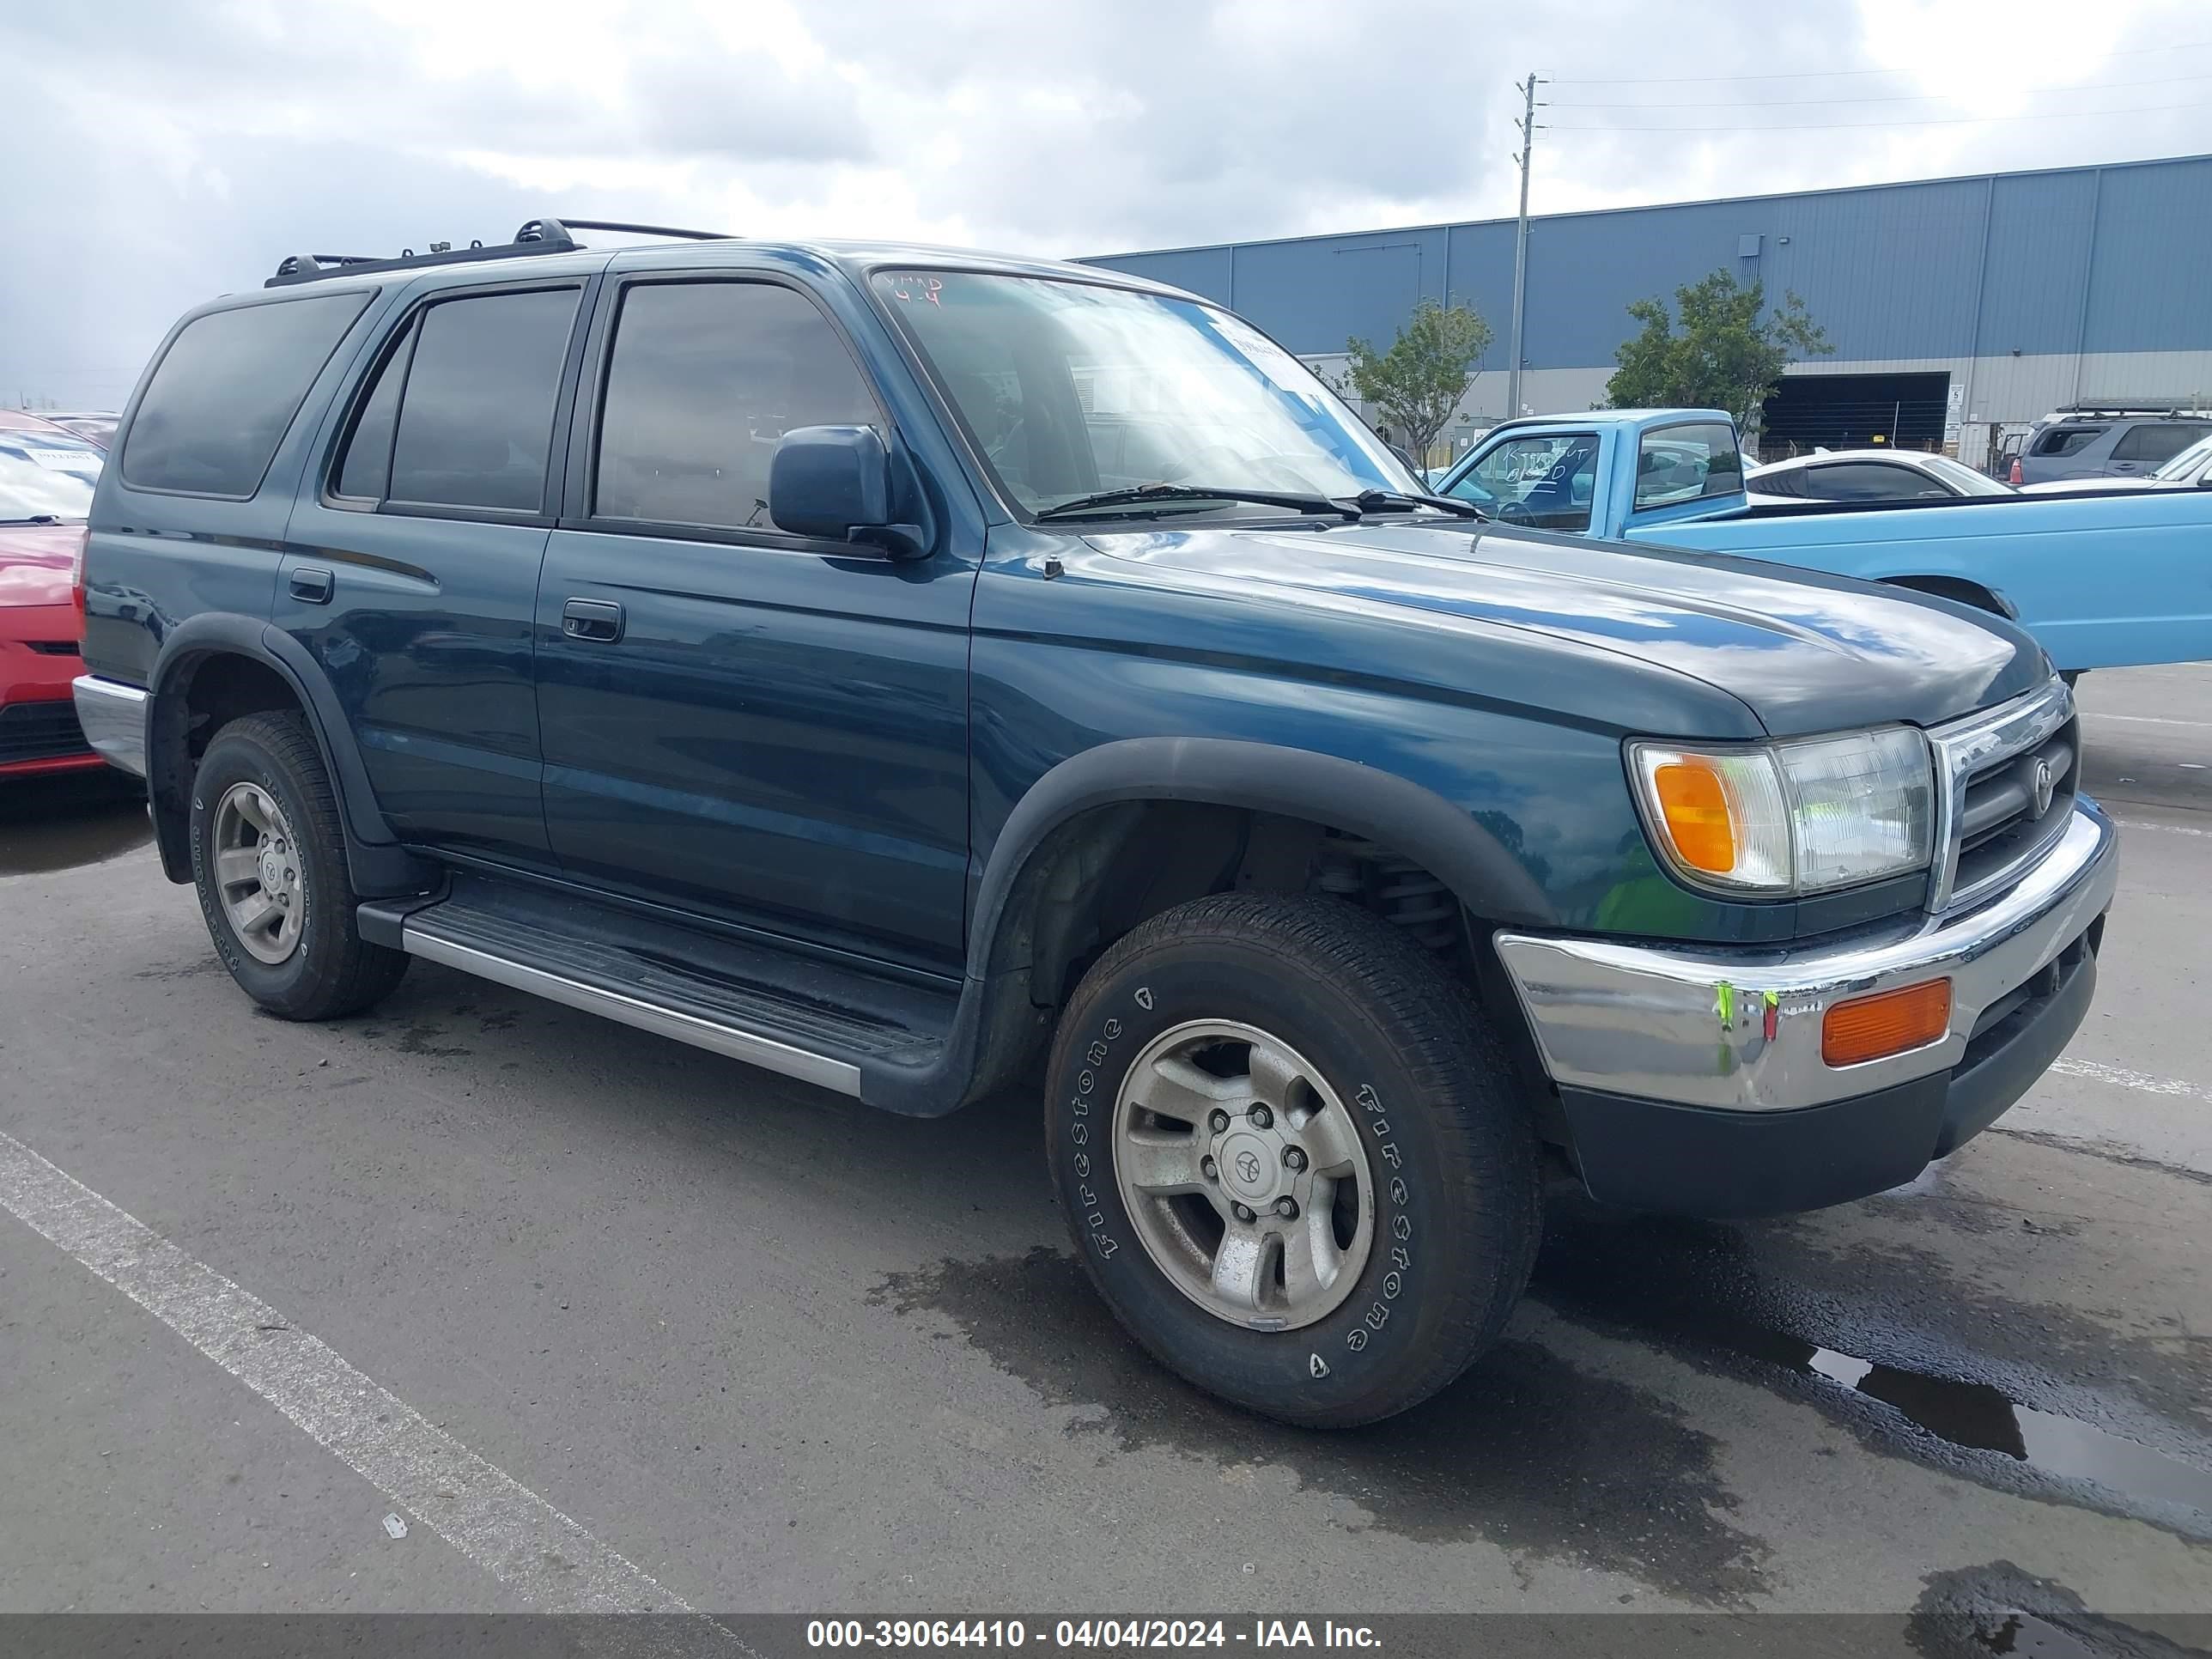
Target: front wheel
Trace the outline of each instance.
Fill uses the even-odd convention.
[[[1466,993],[1419,946],[1386,923],[1337,900],[1233,893],[1200,899],[1151,920],[1119,942],[1086,975],[1061,1017],[1050,1067],[1047,1139],[1053,1179],[1079,1253],[1099,1291],[1133,1335],[1171,1370],[1237,1404],[1301,1425],[1353,1426],[1405,1411],[1453,1381],[1496,1338],[1526,1283],[1540,1231],[1540,1187],[1534,1139],[1506,1058]]]

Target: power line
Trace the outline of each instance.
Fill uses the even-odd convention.
[[[1610,110],[1726,109],[1922,101],[1952,101],[1955,94],[1923,94],[1838,98],[1749,100],[1716,104],[1704,100],[1669,103],[1650,102],[1592,102],[1556,101],[1551,106],[1564,109]],[[2027,94],[2061,92],[2083,92],[2124,89],[2212,80],[2212,73],[2118,82],[2066,84],[2008,89]]]
[[[2040,121],[2094,117],[2124,116],[2207,108],[2202,102],[2166,106],[2138,106],[2124,109],[2032,112],[2013,115],[1863,122],[1786,124],[1674,125],[1601,125],[1553,124],[1549,130],[1560,132],[1637,132],[1723,133],[1758,131],[1808,131],[1889,129],[2030,120]]]
[[[1893,69],[1864,69],[1846,70],[1773,72],[1741,75],[1702,76],[1556,77],[1553,84],[1563,86],[1600,85],[1646,85],[1735,82],[1771,80],[1796,80],[1904,74],[1903,70]],[[2212,41],[2167,44],[2108,52],[2105,57],[2129,57],[2200,49],[2212,48]]]

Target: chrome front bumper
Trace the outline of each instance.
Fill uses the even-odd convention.
[[[2099,810],[2083,800],[2057,843],[2010,890],[1964,915],[1918,917],[1844,944],[1767,951],[1697,946],[1657,948],[1579,938],[1500,933],[1495,941],[1552,1080],[1558,1085],[1679,1104],[1753,1112],[1790,1110],[1869,1094],[1958,1066],[1981,1015],[2056,959],[2107,909],[2117,885],[2117,833]],[[1950,1028],[1941,1040],[1895,1056],[1832,1068],[1820,1056],[1824,1015],[1838,1001],[1944,975],[1954,981]]]
[[[94,675],[83,675],[72,681],[74,702],[79,722],[91,747],[117,769],[143,778],[146,774],[148,693],[142,689]]]

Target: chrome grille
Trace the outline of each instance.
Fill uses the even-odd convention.
[[[2047,852],[2065,830],[2078,789],[2080,735],[2070,690],[2055,678],[2045,688],[1991,710],[1931,731],[1937,799],[1936,860],[1928,908],[1937,912],[1963,907],[1999,890]]]

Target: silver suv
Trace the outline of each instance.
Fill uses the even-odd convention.
[[[2033,430],[2014,461],[2008,482],[2017,486],[2066,480],[2146,476],[2212,431],[2212,419],[2175,412],[2121,411],[2068,411],[2048,416]]]

